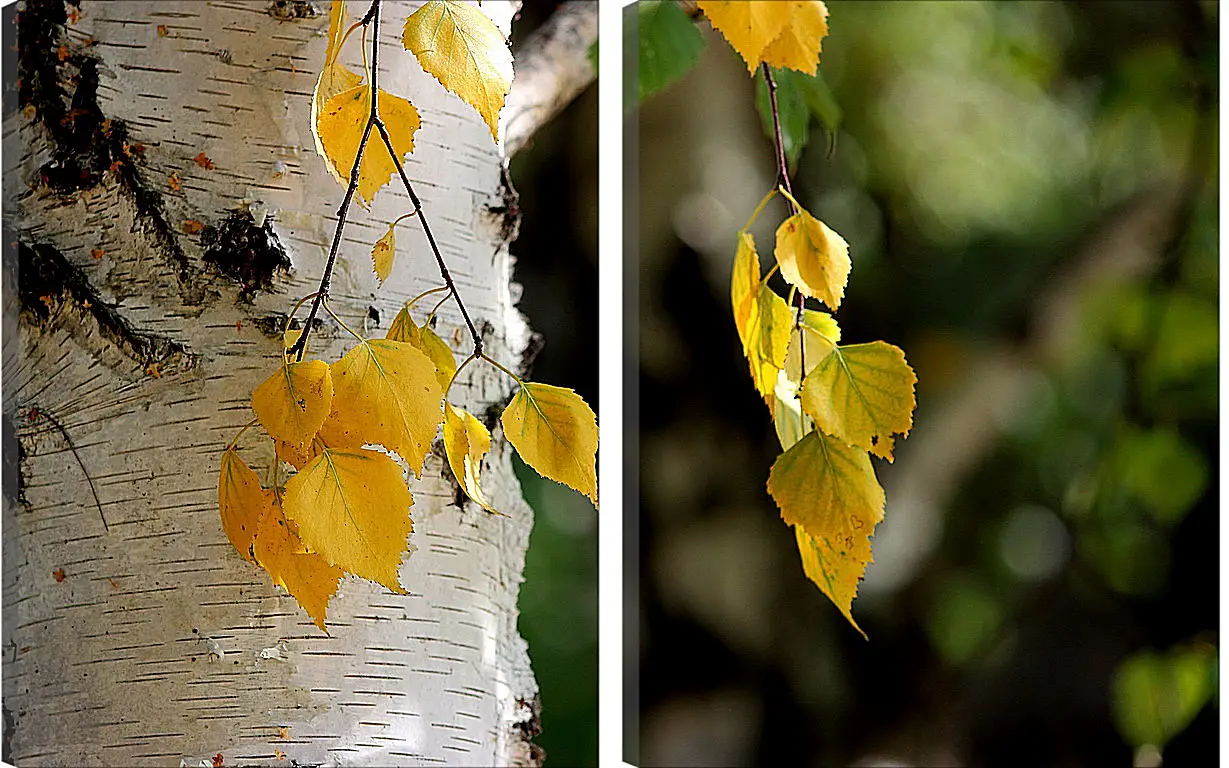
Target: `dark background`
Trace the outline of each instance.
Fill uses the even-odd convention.
[[[530,380],[574,389],[600,414],[597,381],[597,84],[593,84],[542,130],[511,161],[510,176],[520,195],[521,218],[519,235],[510,248],[516,259],[513,278],[524,290],[518,306],[542,344],[529,372]],[[532,667],[540,687],[542,732],[534,741],[545,749],[547,767],[560,768],[597,765],[597,513],[586,497],[538,475],[515,457],[516,471],[535,516],[520,595],[520,630],[528,643]],[[512,28],[513,49],[554,12],[557,2],[526,2]]]
[[[639,622],[640,765],[898,765],[1073,766],[1213,763],[1218,749],[1215,654],[1218,643],[1218,4],[1206,2],[855,3],[832,0],[820,68],[845,113],[832,156],[817,123],[793,176],[798,201],[848,240],[854,268],[838,318],[846,344],[882,340],[903,347],[919,378],[914,432],[898,445],[895,464],[872,461],[887,493],[886,517],[872,540],[875,556],[852,612],[870,639],[865,641],[803,574],[793,537],[764,488],[779,448],[767,410],[752,386],[731,316],[728,286],[737,230],[773,182],[772,146],[761,130],[745,65],[702,18],[708,46],[695,71],[640,106],[638,123],[640,604],[626,614]],[[753,229],[766,268],[784,205],[776,200]],[[1172,681],[1178,667],[1189,670],[1185,691]]]

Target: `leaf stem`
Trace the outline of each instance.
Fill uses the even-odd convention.
[[[446,296],[439,301],[427,316],[424,321],[424,325],[428,325],[434,318],[436,314],[445,301],[450,297]]]
[[[754,210],[752,214],[744,226],[739,232],[742,233],[748,231],[754,222],[767,204],[779,191],[778,187],[774,186],[763,198]]]
[[[352,335],[361,342],[366,342],[367,340],[348,326],[332,309],[327,300],[324,303],[324,307],[326,311],[341,327]]]
[[[228,444],[225,449],[226,451],[233,450],[245,432],[253,426],[258,423],[259,419],[258,418],[254,418],[243,426],[235,436]]]
[[[484,357],[483,359],[516,381],[518,385],[524,386],[524,383],[520,377],[490,357]]]
[[[419,294],[404,304],[405,309],[412,310],[416,303],[427,296],[437,292],[449,290],[448,286],[443,286],[431,289],[430,289]]]
[[[444,393],[444,399],[446,400],[453,384],[463,369],[471,362],[477,358],[475,355],[471,354],[457,367],[452,376]],[[492,362],[488,358],[488,362]]]

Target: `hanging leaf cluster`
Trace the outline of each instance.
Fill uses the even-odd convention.
[[[901,349],[881,341],[842,346],[840,328],[831,313],[840,308],[851,269],[848,244],[839,234],[806,210],[782,187],[768,193],[739,234],[731,280],[732,312],[753,383],[770,411],[783,450],[770,470],[767,488],[787,525],[793,526],[804,572],[861,633],[850,612],[859,582],[872,558],[870,537],[883,516],[885,497],[870,460],[870,454],[892,461],[895,439],[912,429],[916,378]],[[753,75],[759,67],[767,79],[773,66],[816,75],[822,39],[828,32],[826,6],[817,0],[766,3],[700,0],[699,7],[742,57]],[[787,198],[792,213],[777,227],[773,252],[775,264],[765,275],[749,227],[777,192]],[[788,153],[789,130],[782,131],[779,105],[773,103],[768,120],[782,158]],[[788,300],[779,296],[767,283],[777,272],[789,286]],[[808,299],[829,311],[807,308]],[[786,179],[787,169],[782,163],[777,172]]]
[[[416,209],[393,221],[372,249],[372,267],[381,283],[392,273],[396,224],[422,212],[400,164],[421,122],[411,102],[377,88],[369,59],[362,75],[341,64],[341,51],[351,33],[373,21],[378,36],[380,0],[374,0],[365,20],[350,24],[344,0],[333,0],[324,61],[312,100],[312,129],[318,153],[347,192],[321,290],[298,301],[290,317],[309,299],[314,303],[304,330],[285,328],[279,365],[252,393],[253,418],[224,450],[219,477],[219,508],[224,532],[242,557],[267,571],[275,584],[289,591],[323,631],[328,603],[347,572],[404,594],[398,574],[413,529],[411,480],[422,474],[426,457],[441,432],[447,462],[461,491],[485,510],[498,513],[481,487],[482,463],[493,441],[483,421],[446,399],[453,383],[468,363],[483,360],[514,379],[520,387],[500,418],[504,435],[531,468],[588,496],[596,506],[597,417],[573,390],[523,380],[482,352],[481,342],[423,219],[422,224],[447,285],[424,292],[403,306],[383,339],[367,339],[347,326],[328,305],[329,274],[352,195],[367,203],[395,174],[403,180]],[[513,60],[501,32],[481,10],[457,0],[429,0],[405,21],[403,44],[440,83],[475,108],[498,141],[498,117],[511,82]],[[456,301],[474,337],[474,350],[458,366],[456,353],[430,327],[442,300],[419,325],[411,314],[420,299],[443,290]],[[313,318],[320,306],[358,342],[336,361],[304,359]],[[269,437],[270,475],[266,483],[238,454],[239,438],[257,423]]]

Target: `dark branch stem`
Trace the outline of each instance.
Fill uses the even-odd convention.
[[[45,419],[61,434],[81,469],[86,479],[98,509],[105,531],[109,532],[109,525],[106,520],[102,505],[93,480],[65,427],[46,409],[35,406],[30,409],[30,416],[32,420],[40,417]]]
[[[357,189],[362,159],[373,128],[378,130],[414,207],[413,215],[418,216],[443,278],[458,306],[473,339],[475,357],[483,358],[482,340],[461,298],[430,228],[419,199],[413,189],[378,111],[378,55],[381,0],[374,0],[361,23],[365,26],[370,23],[372,28],[371,59],[371,106],[367,122],[356,155],[348,187],[338,212],[338,222],[320,285],[300,337],[288,352],[301,361],[305,352],[307,339],[321,304],[327,300],[333,271],[349,206]]]
[[[778,183],[793,197],[793,192],[790,181],[784,147],[776,90],[777,86],[767,63],[761,63],[762,71],[768,92],[773,122],[775,153]],[[801,332],[801,324],[802,314],[805,307],[805,298],[800,290],[796,295],[796,309],[795,328],[799,329],[801,342],[800,353],[803,374],[805,375],[805,345],[804,336]],[[786,199],[791,215],[796,215],[798,211],[792,200]]]

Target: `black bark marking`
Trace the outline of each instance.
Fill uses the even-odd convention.
[[[283,334],[283,329],[286,325],[287,315],[283,313],[273,313],[265,316],[255,318],[251,320],[253,325],[266,336],[281,341]],[[324,324],[322,318],[316,318],[313,322],[313,333],[318,333],[323,330]],[[304,323],[297,318],[290,324],[289,329],[301,329]]]
[[[41,418],[46,419],[63,437],[86,479],[100,515],[105,531],[109,532],[109,527],[94,482],[66,428],[46,409],[35,406],[29,410],[28,415],[30,421],[36,421]]]
[[[517,698],[516,703],[523,710],[527,709],[529,716],[513,724],[513,727],[529,750],[530,765],[539,768],[543,765],[546,755],[545,749],[531,740],[541,733],[541,725],[540,714],[541,706],[540,695],[536,693],[531,700]]]
[[[34,119],[47,133],[52,145],[52,158],[39,169],[40,182],[53,194],[68,195],[102,184],[104,172],[111,172],[135,205],[137,222],[175,269],[183,302],[193,307],[203,304],[210,294],[181,247],[166,214],[161,194],[142,182],[137,166],[142,160],[142,147],[130,138],[128,128],[122,121],[105,117],[98,98],[99,58],[87,52],[86,45],[63,34],[67,20],[65,0],[28,0],[17,19],[18,71],[18,104],[23,108],[32,108]]]
[[[511,243],[517,237],[522,216],[522,212],[519,206],[519,194],[512,183],[506,162],[501,170],[499,191],[500,203],[486,207],[487,213],[497,218],[497,224],[502,243]]]
[[[318,12],[311,2],[307,0],[273,0],[268,9],[269,15],[279,20],[288,21],[314,17]]]
[[[3,714],[3,734],[2,745],[0,745],[0,758],[6,763],[12,765],[14,764],[12,753],[12,741],[16,727],[16,719],[11,709],[7,706],[3,706],[2,710]]]
[[[96,322],[101,336],[114,345],[143,369],[155,364],[164,372],[194,369],[200,358],[184,345],[162,336],[139,331],[113,307],[105,303],[83,273],[55,248],[44,244],[29,245],[18,242],[18,295],[22,319],[44,329],[64,305],[70,305]],[[70,325],[69,332],[75,334],[83,330],[75,323]]]
[[[273,281],[276,274],[288,275],[292,263],[267,219],[261,227],[245,212],[234,211],[218,227],[208,226],[201,233],[201,245],[205,248],[203,259],[220,274],[241,285],[239,299],[242,303],[249,303],[258,291],[273,291]]]

